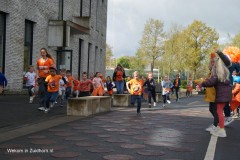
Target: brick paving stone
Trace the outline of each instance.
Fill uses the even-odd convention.
[[[24,145],[20,144],[1,144],[0,147],[0,149],[6,149],[11,148],[18,149],[19,148],[20,149],[24,147]]]
[[[36,157],[26,156],[24,157],[13,157],[12,160],[42,160],[42,158],[40,157]]]
[[[34,135],[32,136],[28,136],[29,139],[42,139],[46,138],[46,136],[38,135]]]
[[[92,134],[98,134],[102,132],[98,131],[90,130],[86,130],[82,132]]]
[[[145,141],[144,144],[146,144],[156,146],[172,146],[177,144],[169,141],[159,141],[161,142],[157,141]]]
[[[70,141],[83,141],[87,139],[88,138],[82,137],[69,137],[65,138],[65,140]]]
[[[107,128],[109,129],[104,129],[104,130],[112,132],[123,132],[128,131],[126,129],[122,129],[114,128]]]
[[[115,154],[111,155],[109,155],[103,156],[103,159],[106,160],[133,160],[135,159],[131,156],[129,155],[117,154],[113,155]]]
[[[195,150],[193,148],[179,147],[168,147],[169,150],[177,152],[191,152]]]
[[[74,152],[61,152],[59,153],[55,153],[51,154],[52,157],[59,158],[74,158],[79,156],[81,154]]]
[[[110,135],[105,134],[96,135],[99,137],[104,138],[110,138],[112,136]]]
[[[32,140],[31,143],[34,144],[50,144],[48,145],[56,143],[55,141],[46,139],[43,139],[39,140]]]
[[[122,144],[120,145],[122,148],[135,149],[145,148],[145,145],[137,144]]]
[[[90,152],[97,153],[104,153],[113,152],[114,150],[106,148],[102,148],[98,147],[99,148],[94,148],[86,149]]]
[[[110,138],[110,139],[105,140],[106,142],[115,143],[125,143],[129,140],[123,139]]]
[[[75,133],[67,132],[55,132],[54,135],[63,137],[67,137],[75,135]]]
[[[96,146],[98,144],[95,142],[79,142],[81,143],[76,143],[77,146],[84,147]]]
[[[140,150],[142,151],[137,151],[137,155],[138,154],[145,156],[161,156],[165,155],[165,153],[160,151],[150,150]]]

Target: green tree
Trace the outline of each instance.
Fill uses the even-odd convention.
[[[183,32],[184,47],[184,58],[187,69],[192,72],[193,77],[195,76],[197,72],[201,65],[205,64],[206,66],[206,59],[207,59],[212,48],[212,47],[217,45],[217,41],[219,37],[218,33],[213,29],[209,27],[204,23],[196,20],[186,28]]]
[[[142,59],[145,59],[151,66],[151,70],[152,72],[155,65],[155,61],[160,57],[163,55],[163,45],[165,38],[165,32],[163,31],[164,23],[159,20],[155,20],[151,18],[146,22],[144,29],[144,32],[141,40],[140,41],[140,52],[144,54],[143,55]]]
[[[113,62],[113,58],[112,47],[110,45],[106,44],[106,61],[105,59],[106,63],[106,67],[111,67],[115,66]]]
[[[236,34],[232,40],[232,45],[236,47],[240,48],[240,33],[237,34],[237,36]]]
[[[125,56],[118,58],[117,62],[121,64],[124,68],[128,68],[129,70],[130,66],[130,57],[126,56]]]

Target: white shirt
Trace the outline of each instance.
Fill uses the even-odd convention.
[[[26,86],[35,86],[35,81],[36,73],[34,72],[30,73],[32,72],[27,72],[25,75],[26,79],[27,77]]]

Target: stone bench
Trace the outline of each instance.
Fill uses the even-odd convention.
[[[129,94],[114,94],[112,95],[113,99],[113,106],[116,107],[116,106],[119,107],[126,107],[130,106],[131,99],[131,95]]]
[[[88,97],[70,98],[68,99],[67,108],[67,115],[80,116],[90,116],[99,113],[106,112],[111,110],[111,97],[109,96],[86,96]]]

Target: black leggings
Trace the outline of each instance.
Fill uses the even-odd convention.
[[[214,118],[213,125],[217,127],[219,122],[218,117],[217,111],[217,107],[216,103],[212,102],[210,102],[209,105],[209,110],[213,116],[213,117]]]

